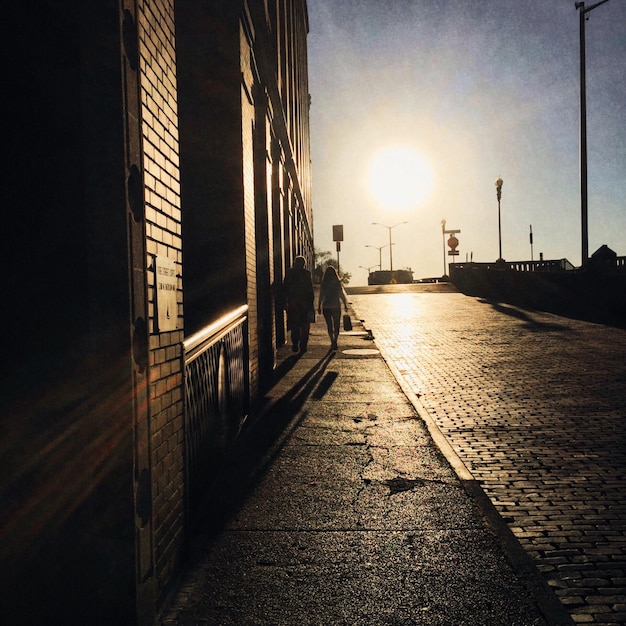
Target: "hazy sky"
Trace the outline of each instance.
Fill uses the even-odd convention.
[[[352,285],[367,283],[365,267],[379,265],[379,251],[365,245],[383,247],[389,240],[389,230],[371,222],[391,226],[406,221],[392,229],[394,269],[411,267],[417,278],[442,275],[444,267],[441,219],[446,219],[446,229],[460,229],[458,260],[491,261],[498,259],[498,209],[494,181],[503,178],[501,209],[503,258],[510,261],[530,259],[529,228],[532,224],[535,260],[542,251],[545,259],[567,258],[577,266],[581,261],[581,234],[579,162],[579,15],[573,0],[308,0],[314,226],[316,248],[335,252],[331,225],[344,225],[344,239],[340,256],[341,270],[353,272]],[[605,243],[620,255],[626,255],[626,0],[611,0],[590,12],[586,27],[589,211],[589,254]],[[411,180],[423,197],[405,203],[373,185],[372,162],[381,151],[394,146],[417,152],[422,158],[411,167]],[[382,249],[382,269],[389,269],[389,247]],[[399,178],[393,188],[401,189],[405,183]]]

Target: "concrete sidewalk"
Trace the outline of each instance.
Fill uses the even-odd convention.
[[[217,515],[197,538],[192,562],[162,625],[399,625],[415,624],[452,626],[570,624],[571,620],[477,486],[465,475],[463,466],[433,426],[424,422],[397,382],[366,331],[353,317],[354,331],[340,334],[338,351],[331,351],[323,319],[318,315],[305,355],[292,354],[289,344],[280,350],[274,385],[265,397],[262,410],[249,421],[225,471]]]

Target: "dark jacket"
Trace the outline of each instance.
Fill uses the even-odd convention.
[[[314,295],[311,274],[309,271],[303,268],[291,268],[286,273],[283,286],[284,290],[285,306],[288,312],[307,311],[313,309]]]

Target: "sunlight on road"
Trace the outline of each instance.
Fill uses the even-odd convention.
[[[389,308],[389,317],[396,319],[401,318],[412,318],[420,313],[420,304],[417,298],[412,294],[393,294],[386,297],[389,297],[388,304],[392,305]]]

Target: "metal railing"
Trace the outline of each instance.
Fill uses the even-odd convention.
[[[450,264],[451,270],[478,269],[496,270],[508,269],[520,272],[541,272],[568,271],[576,269],[567,259],[560,259],[556,260],[534,261],[495,262],[489,263],[477,263],[471,262]],[[609,269],[614,265],[614,269],[622,271],[626,268],[626,256],[617,256],[614,263],[608,261],[605,267]]]
[[[556,260],[524,261],[515,261],[509,262],[505,261],[486,263],[477,263],[471,262],[450,264],[451,271],[458,269],[477,269],[498,270],[507,269],[522,272],[541,272],[568,271],[576,269],[567,259],[558,259]]]
[[[249,407],[248,352],[247,330],[248,326],[248,305],[243,305],[183,341],[185,409],[185,456],[186,504],[189,517],[194,520],[216,478],[226,450],[235,438],[244,423]]]

